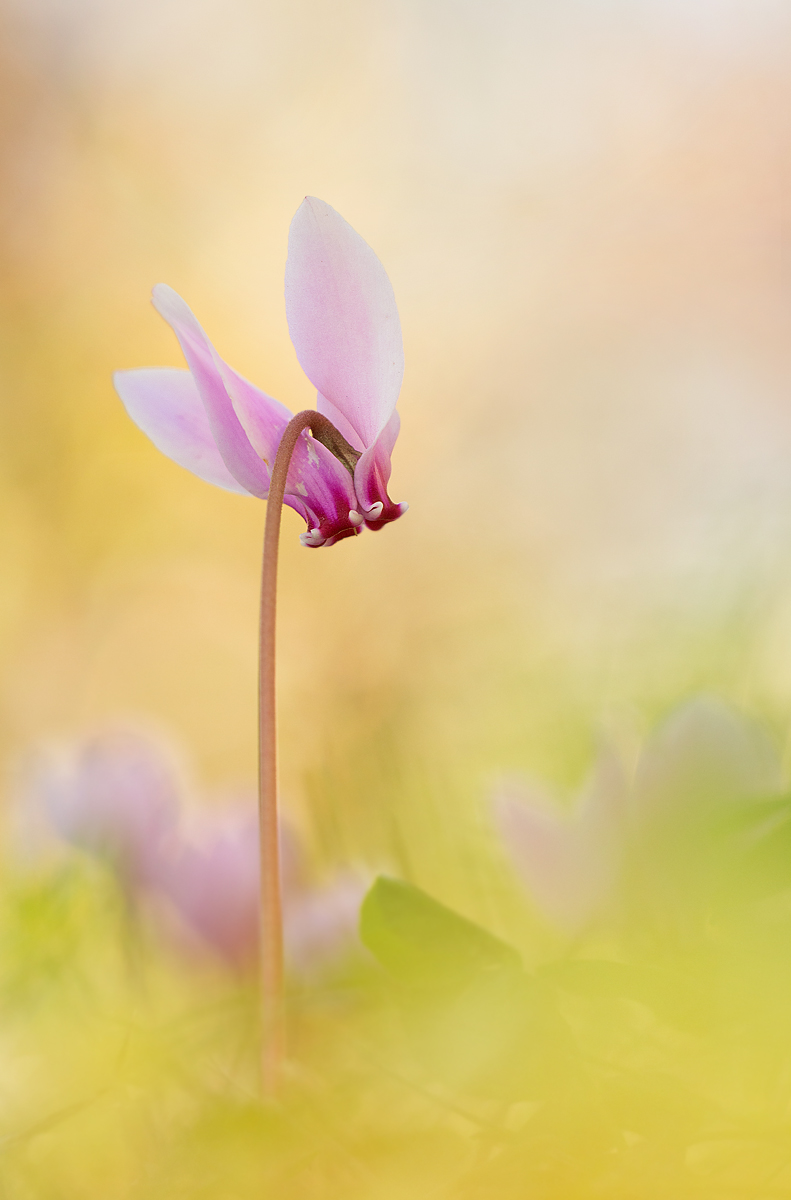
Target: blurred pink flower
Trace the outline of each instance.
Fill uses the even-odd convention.
[[[158,742],[124,729],[102,731],[73,748],[42,753],[33,764],[24,787],[23,803],[41,808],[55,829],[66,841],[110,860],[126,887],[138,886],[150,878],[162,849],[175,830],[178,818],[180,788],[175,769]]]
[[[638,885],[668,891],[680,888],[678,840],[696,850],[690,832],[696,824],[734,805],[767,798],[782,793],[783,777],[779,758],[766,732],[720,701],[703,695],[675,709],[646,742],[638,761],[634,779],[630,785],[613,753],[602,754],[586,787],[570,815],[564,814],[540,788],[519,782],[501,785],[492,798],[495,821],[507,850],[538,908],[552,924],[569,932],[577,932],[602,912],[618,890],[627,856],[634,855]]]
[[[308,196],[295,214],[291,225],[286,276],[286,309],[290,333],[301,366],[318,391],[317,409],[331,420],[360,456],[353,476],[319,441],[302,432],[288,472],[285,501],[305,519],[308,529],[300,537],[305,546],[318,547],[360,532],[364,524],[375,530],[404,513],[407,504],[393,504],[387,493],[391,453],[400,427],[396,406],[403,373],[403,353],[400,324],[392,288],[384,268],[370,247],[328,204]],[[267,498],[271,465],[291,412],[238,374],[220,358],[190,309],[174,290],[161,283],[153,289],[153,303],[177,335],[189,369],[151,368],[115,372],[114,383],[130,417],[163,453],[205,480],[226,489]]]
[[[259,890],[258,828],[253,806],[202,813],[189,832],[170,844],[169,853],[161,857],[154,886],[169,902],[185,927],[229,965],[242,970],[256,960],[258,944]],[[287,964],[299,974],[307,975],[344,956],[355,944],[360,905],[367,885],[360,877],[340,872],[325,886],[311,883],[297,834],[288,825],[281,825],[281,840],[285,951]]]
[[[627,784],[620,762],[612,752],[607,751],[600,756],[591,777],[570,813],[564,813],[541,788],[516,781],[501,784],[492,799],[496,824],[517,871],[529,890],[537,907],[551,923],[568,932],[576,932],[587,924],[610,901],[620,874],[625,829]]]
[[[638,762],[635,776],[633,808],[634,819],[644,825],[690,811],[770,797],[783,790],[783,772],[777,752],[764,730],[715,697],[699,696],[685,703],[671,713],[647,742]]]
[[[242,969],[255,962],[258,943],[259,885],[258,828],[255,800],[202,810],[185,817],[182,811],[183,786],[173,758],[164,744],[135,732],[118,728],[98,733],[73,746],[38,754],[24,775],[18,799],[27,830],[34,830],[39,812],[63,840],[108,861],[131,900],[148,896],[151,915],[175,931],[164,909],[176,917],[177,935],[182,944],[213,952],[228,965]],[[368,883],[358,875],[340,870],[323,885],[313,881],[299,836],[291,826],[281,821],[281,858],[286,958],[292,970],[305,976],[330,965],[355,947],[359,907]]]

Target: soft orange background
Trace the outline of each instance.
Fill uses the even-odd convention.
[[[570,784],[582,771],[602,727],[625,741],[683,693],[712,687],[769,716],[784,738],[791,687],[791,22],[784,4],[653,0],[528,2],[203,0],[3,0],[0,83],[0,388],[0,749],[10,769],[38,739],[76,734],[104,720],[135,719],[167,731],[184,744],[202,786],[244,785],[254,778],[257,589],[264,506],[211,488],[160,456],[127,419],[109,381],[112,368],[182,363],[175,339],[147,302],[160,279],[180,290],[229,362],[295,410],[315,402],[287,337],[282,277],[289,220],[306,192],[328,200],[372,245],[388,269],[400,305],[407,362],[391,494],[411,507],[399,524],[324,552],[299,548],[300,520],[286,513],[281,588],[281,694],[284,796],[293,809],[310,809],[329,839],[377,854],[394,838],[419,859],[451,834],[447,818],[461,802],[475,804],[497,771],[531,769]]]

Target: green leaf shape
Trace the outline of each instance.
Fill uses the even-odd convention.
[[[484,972],[521,973],[521,958],[515,949],[476,924],[442,904],[414,885],[385,876],[379,876],[366,896],[361,907],[360,928],[361,940],[383,967],[400,983],[419,988],[449,988],[462,987]]]

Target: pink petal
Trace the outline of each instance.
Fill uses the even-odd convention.
[[[625,834],[626,782],[619,760],[610,752],[600,756],[590,780],[573,813],[567,814],[558,810],[545,794],[517,783],[504,786],[494,798],[494,815],[509,854],[538,907],[553,924],[571,932],[580,929],[599,912],[614,890],[620,875]]]
[[[219,357],[188,306],[172,289],[160,284],[154,290],[154,304],[176,332],[205,408],[207,427],[227,470],[251,493],[264,499],[268,495],[270,470],[283,432],[292,415],[288,409],[239,375]],[[295,449],[288,474],[285,503],[296,510],[308,524],[308,533],[301,537],[305,545],[328,546],[341,538],[356,535],[360,530],[348,517],[358,506],[351,475],[325,447],[304,433]]]
[[[340,411],[358,435],[362,445],[369,448],[390,419],[400,391],[404,365],[400,323],[391,284],[380,261],[363,239],[328,204],[307,196],[291,222],[285,286],[288,326],[301,366],[319,393]]]
[[[352,522],[349,514],[357,511],[357,501],[352,477],[347,470],[329,450],[305,432],[296,445],[289,469],[287,485],[291,494],[286,496],[286,502],[297,508],[297,502],[302,498],[302,509],[298,509],[307,521],[310,531],[300,536],[303,544],[310,547],[322,545],[328,546],[344,537],[353,536],[360,532],[360,527]]]
[[[176,773],[166,751],[154,742],[133,732],[117,729],[97,734],[62,758],[51,757],[40,762],[31,783],[31,795],[42,805],[54,827],[64,839],[87,850],[109,857],[118,869],[125,883],[138,883],[148,878],[154,870],[162,846],[176,827],[180,798],[180,787]]]
[[[216,355],[226,390],[231,398],[235,412],[256,453],[271,469],[283,431],[293,415],[287,407],[245,379]]]
[[[341,959],[359,945],[358,933],[360,906],[371,883],[351,874],[339,873],[332,881],[320,888],[306,889],[300,894],[295,893],[284,905],[284,936],[287,963],[292,970],[303,975],[311,975]]]
[[[574,930],[582,927],[594,912],[598,895],[592,895],[574,827],[558,814],[507,795],[495,797],[494,809],[497,825],[516,868],[530,892],[537,906],[552,923],[563,929]]]
[[[206,411],[210,431],[224,463],[231,474],[247,492],[265,499],[269,486],[269,470],[255,450],[234,408],[223,374],[224,366],[190,309],[177,293],[163,283],[153,289],[153,305],[174,330],[193,376]]]
[[[317,398],[317,410],[331,421],[352,447],[360,452],[364,451],[365,447],[356,431],[341,411],[330,401],[319,392]]]
[[[355,489],[361,511],[369,528],[377,530],[387,523],[398,518],[407,510],[407,504],[393,502],[386,491],[391,472],[391,455],[400,427],[399,414],[394,411],[389,421],[374,443],[360,458],[355,468]]]
[[[161,452],[205,481],[234,492],[248,494],[226,467],[212,436],[207,415],[195,382],[189,371],[175,368],[145,368],[115,372],[113,378],[115,388],[132,420],[151,440]]]
[[[154,882],[159,892],[167,898],[186,927],[230,965],[242,968],[254,962],[258,940],[259,871],[258,862],[257,819],[253,808],[250,812],[241,811],[203,815],[191,837],[171,842],[169,857],[162,857],[159,874]]]
[[[663,819],[716,805],[742,801],[751,797],[764,798],[782,792],[784,781],[779,756],[764,730],[715,697],[700,696],[689,701],[674,711],[651,737],[639,760],[635,782],[635,821]]]

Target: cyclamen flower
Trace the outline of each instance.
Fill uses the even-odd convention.
[[[552,924],[568,932],[578,931],[601,914],[613,899],[631,862],[634,883],[643,893],[654,890],[666,900],[669,892],[683,892],[700,870],[700,862],[686,863],[685,852],[697,854],[696,826],[738,806],[782,794],[783,778],[780,761],[767,735],[758,727],[715,698],[699,697],[677,708],[646,742],[630,787],[613,754],[603,754],[571,815],[563,814],[539,791],[519,782],[501,786],[492,799],[495,821],[516,869],[538,908]]]
[[[783,771],[778,755],[765,730],[715,698],[702,695],[686,703],[669,716],[647,743],[637,765],[634,786],[634,816],[645,827],[753,799],[764,799],[783,791]]]
[[[317,409],[331,421],[359,455],[352,475],[328,449],[305,431],[301,435],[288,472],[285,502],[304,518],[309,529],[300,538],[305,546],[328,546],[367,527],[376,531],[405,512],[408,505],[394,503],[387,494],[391,454],[400,428],[396,408],[404,367],[400,322],[390,281],[374,251],[328,204],[308,196],[291,222],[285,286],[288,328],[302,368],[318,392]],[[130,417],[164,454],[207,481],[221,487],[265,499],[269,492],[271,467],[284,429],[292,415],[287,408],[239,375],[222,360],[186,303],[170,288],[160,283],[153,289],[153,305],[176,333],[189,369],[151,368],[115,372],[114,383]]]
[[[259,862],[255,812],[245,807],[203,814],[161,860],[155,887],[170,903],[182,925],[219,958],[236,969],[250,968],[257,958],[259,929]],[[313,883],[307,870],[303,851],[295,831],[281,822],[281,842],[285,956],[287,964],[299,974],[308,975],[339,959],[356,945],[360,903],[368,886],[362,878],[341,870],[324,885]]]
[[[74,746],[38,755],[24,781],[19,799],[29,819],[41,812],[63,840],[109,862],[129,898],[153,900],[152,915],[162,917],[167,906],[177,915],[181,928],[191,933],[193,943],[238,970],[252,966],[257,952],[259,929],[259,882],[258,837],[255,802],[202,810],[188,819],[182,814],[183,786],[173,757],[161,742],[123,728],[103,731]],[[286,959],[293,971],[306,976],[332,964],[355,946],[359,907],[368,884],[359,875],[340,869],[323,885],[312,880],[299,836],[282,820],[280,830]]]
[[[176,772],[163,749],[149,738],[121,729],[102,731],[76,747],[50,751],[37,758],[25,783],[23,801],[28,809],[43,811],[58,834],[70,843],[110,861],[125,887],[135,889],[151,878],[159,854],[175,830],[178,821],[179,787]]]
[[[626,811],[626,782],[618,759],[610,752],[604,752],[600,757],[588,782],[570,814],[563,813],[542,788],[515,780],[499,786],[493,798],[495,821],[518,873],[529,890],[536,905],[550,923],[568,932],[577,932],[610,901],[618,880],[622,861]]]

